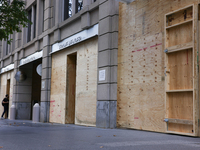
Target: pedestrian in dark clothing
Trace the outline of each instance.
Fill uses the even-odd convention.
[[[3,117],[6,112],[7,112],[7,116],[8,116],[8,112],[9,100],[9,95],[7,93],[4,99],[3,98],[2,104],[4,108],[4,110],[2,114],[1,119],[5,119]]]

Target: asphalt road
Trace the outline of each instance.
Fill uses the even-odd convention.
[[[60,124],[42,123],[33,123],[30,121],[24,121],[16,120],[14,121],[5,119],[7,120],[0,120],[0,150],[200,150],[200,138],[198,138],[183,136],[167,134],[134,130],[122,129],[102,129],[94,127],[88,127],[73,125],[66,124],[64,125]]]

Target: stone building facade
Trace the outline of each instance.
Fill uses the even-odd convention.
[[[0,66],[1,70],[0,79],[0,96],[1,100],[8,93],[10,96],[10,106],[15,104],[16,110],[16,119],[21,119],[32,120],[32,108],[35,103],[40,103],[40,122],[73,123],[83,125],[88,125],[107,128],[112,128],[116,127],[117,94],[117,62],[118,40],[118,3],[114,0],[26,0],[26,7],[28,14],[28,18],[33,22],[26,28],[22,28],[22,32],[11,35],[13,40],[10,46],[6,41],[0,41]],[[25,80],[15,80],[19,75],[23,76]],[[0,107],[0,113],[4,109]]]

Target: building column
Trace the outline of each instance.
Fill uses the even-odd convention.
[[[118,4],[119,3],[114,0],[105,0],[100,2],[99,9],[99,27],[98,50],[98,74],[97,97],[97,105],[96,126],[102,128],[114,128],[116,127],[117,97],[117,63],[118,41]]]
[[[44,27],[43,31],[45,31],[51,28],[51,0],[45,0],[44,9]]]
[[[37,0],[36,16],[36,37],[41,34],[42,34],[43,30],[44,19],[43,15],[44,17],[44,9],[43,11],[44,7],[43,4],[44,6],[44,0]]]
[[[51,76],[51,55],[49,54],[50,52],[50,42],[49,35],[48,35],[43,38],[43,49],[42,66],[42,74],[41,95],[40,112],[40,122],[49,122],[49,116],[50,102],[50,98]]]

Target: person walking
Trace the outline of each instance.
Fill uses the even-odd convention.
[[[8,113],[9,99],[9,95],[7,93],[4,99],[3,98],[2,104],[4,108],[4,110],[2,114],[1,119],[5,119],[3,117],[6,112],[7,112],[7,116],[8,118]]]

